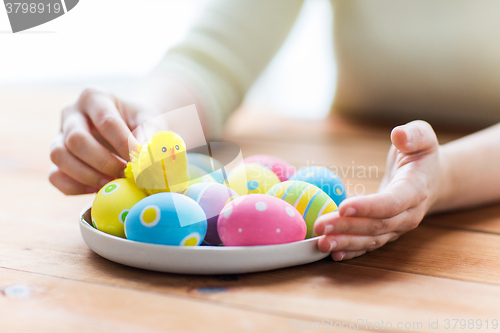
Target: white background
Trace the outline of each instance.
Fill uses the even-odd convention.
[[[206,0],[82,0],[73,10],[55,20],[21,33],[12,34],[5,9],[2,4],[0,8],[0,89],[20,89],[25,86],[35,87],[60,86],[81,89],[88,85],[98,85],[118,90],[145,74],[158,63],[170,46],[181,41],[189,27],[206,5]],[[247,96],[246,103],[259,107],[266,107],[291,116],[309,118],[322,118],[328,113],[335,88],[335,78],[336,70],[333,63],[331,8],[328,0],[307,0],[294,28],[285,44]],[[289,73],[293,74],[301,80],[289,80]]]

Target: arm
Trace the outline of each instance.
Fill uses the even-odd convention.
[[[442,146],[439,145],[434,131],[428,123],[421,121],[414,121],[394,129],[391,134],[392,146],[388,155],[386,171],[378,193],[365,196],[351,197],[342,202],[337,212],[326,214],[316,220],[315,231],[317,235],[324,235],[319,241],[319,249],[325,252],[331,252],[334,260],[349,259],[363,254],[396,239],[401,235],[417,227],[425,215],[429,213],[478,205],[500,200],[500,124]]]
[[[166,87],[162,89],[158,82],[174,81],[183,86],[198,102],[197,106],[202,112],[201,118],[205,118],[206,129],[214,136],[218,136],[226,119],[240,104],[248,90],[278,51],[296,20],[302,6],[303,0],[275,0],[271,1],[239,0],[219,0],[211,3],[203,12],[201,17],[192,28],[182,43],[170,49],[162,61],[143,84],[150,86],[156,86],[155,93],[145,93],[148,101],[154,100],[160,105],[169,104],[171,99],[177,97],[165,92],[170,91]],[[172,110],[163,106],[159,108],[164,112]]]
[[[105,91],[90,89],[85,90],[74,104],[63,110],[61,131],[51,146],[51,159],[55,165],[48,176],[51,183],[66,194],[93,193],[112,179],[122,176],[125,163],[128,159],[128,140],[131,130],[152,116],[195,103],[207,137],[217,137],[220,133],[224,120],[241,102],[246,92],[280,47],[294,23],[304,0],[220,0],[212,3],[204,12],[182,43],[169,50],[161,64],[140,83],[135,94],[127,97],[133,102],[128,102]]]
[[[441,146],[444,179],[442,188],[434,205],[430,208],[429,212],[436,212],[459,208],[469,207],[492,202],[500,200],[500,124],[496,125]]]

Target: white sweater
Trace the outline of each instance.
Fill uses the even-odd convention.
[[[335,109],[357,116],[378,118],[401,122],[417,119],[423,119],[436,124],[485,126],[500,121],[500,0],[332,0],[336,62],[338,69],[338,80],[334,103]],[[179,74],[194,87],[212,118],[213,129],[218,131],[226,118],[241,102],[248,90],[279,49],[292,27],[303,4],[303,0],[217,0],[210,4],[188,34],[184,41],[170,50],[160,65],[162,69]]]

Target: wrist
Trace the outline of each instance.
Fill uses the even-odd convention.
[[[137,98],[147,102],[155,107],[158,113],[161,114],[194,104],[198,113],[198,116],[206,136],[210,136],[212,131],[209,120],[207,117],[207,111],[203,104],[199,94],[191,83],[181,78],[177,75],[164,71],[156,70],[142,80],[136,94]]]
[[[428,214],[436,213],[445,209],[453,183],[452,174],[450,166],[450,161],[448,157],[448,153],[445,145],[439,145],[437,155],[438,155],[437,176],[435,180],[434,192],[431,196],[428,210]]]
[[[188,87],[175,78],[174,78],[167,74],[153,72],[141,80],[138,84],[132,97],[136,101],[144,105],[148,105],[154,107],[159,114],[171,111],[192,104],[196,104],[196,99]]]

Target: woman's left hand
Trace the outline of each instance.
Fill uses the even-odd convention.
[[[394,128],[391,133],[391,140],[393,144],[388,155],[386,172],[381,183],[378,193],[369,195],[352,197],[345,200],[341,203],[338,211],[321,216],[315,223],[314,232],[318,235],[324,235],[318,242],[319,249],[323,252],[330,252],[333,260],[338,261],[352,258],[378,248],[391,241],[396,240],[400,235],[417,227],[429,209],[438,200],[438,191],[444,185],[439,183],[443,178],[443,170],[440,153],[440,148],[435,132],[427,122],[421,121],[414,121],[405,125]]]

